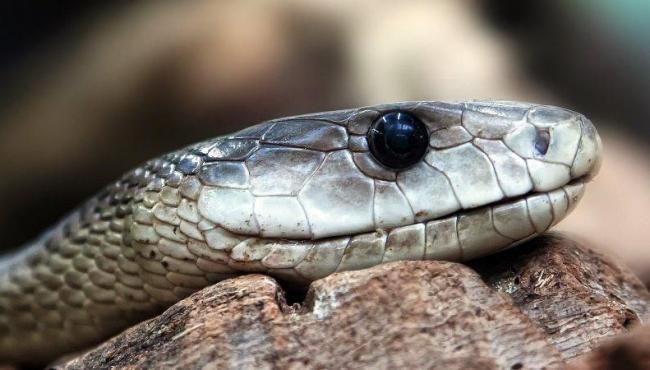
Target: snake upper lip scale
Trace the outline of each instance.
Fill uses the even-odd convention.
[[[583,115],[560,108],[525,103],[500,101],[424,102],[397,103],[271,120],[238,132],[196,144],[145,163],[114,182],[20,252],[0,260],[0,363],[45,363],[62,354],[95,343],[159,311],[207,285],[244,272],[260,272],[298,283],[306,283],[337,271],[354,270],[394,260],[444,259],[461,262],[514,246],[547,230],[570,213],[584,192],[584,183],[598,172],[602,144],[594,127]]]

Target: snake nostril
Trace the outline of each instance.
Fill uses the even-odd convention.
[[[539,154],[544,155],[547,153],[550,142],[550,134],[548,130],[537,130],[536,136],[535,137],[535,141],[534,145],[536,150]]]

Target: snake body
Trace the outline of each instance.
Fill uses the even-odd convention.
[[[114,182],[18,253],[0,260],[0,362],[42,363],[99,341],[159,311],[207,285],[241,273],[260,272],[302,285],[337,271],[355,270],[395,260],[440,259],[462,261],[501,251],[542,233],[568,215],[583,194],[584,183],[596,173],[600,160],[600,140],[591,122],[580,114],[560,108],[516,102],[474,101],[466,102],[408,102],[321,113],[271,120],[226,136],[215,138],[151,160]],[[428,129],[429,141],[423,158],[409,168],[394,170],[380,164],[369,150],[367,136],[373,122],[385,112],[402,111],[416,116]]]

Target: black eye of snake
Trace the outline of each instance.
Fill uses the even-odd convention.
[[[426,151],[429,139],[427,127],[421,121],[411,114],[403,111],[396,111],[387,113],[383,115],[373,123],[367,135],[368,144],[371,152],[378,161],[385,166],[394,169],[402,169],[410,166],[416,163],[422,158]]]

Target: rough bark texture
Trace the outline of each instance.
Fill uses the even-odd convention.
[[[514,250],[476,262],[470,267],[460,264],[433,261],[392,263],[360,271],[339,273],[313,283],[305,299],[298,304],[287,305],[283,291],[274,279],[260,275],[250,275],[225,281],[203,290],[178,303],[159,316],[130,329],[92,350],[60,366],[66,369],[113,368],[361,368],[475,368],[534,369],[563,367],[566,360],[587,352],[608,338],[627,331],[631,325],[649,320],[650,295],[636,277],[623,267],[565,238],[547,235]]]
[[[472,265],[490,286],[511,296],[515,305],[547,333],[549,339],[567,360],[590,350],[604,339],[623,333],[636,324],[648,322],[650,318],[650,295],[644,285],[628,269],[609,258],[582,246],[574,241],[556,234],[546,234],[545,236],[513,250],[478,261]]]

